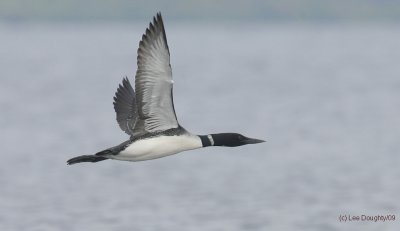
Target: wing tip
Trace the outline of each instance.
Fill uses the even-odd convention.
[[[141,62],[139,57],[148,55],[146,50],[152,44],[152,40],[153,40],[159,36],[161,36],[164,41],[164,45],[167,50],[167,51],[169,55],[169,49],[166,35],[165,28],[163,21],[162,16],[160,11],[159,10],[153,18],[153,21],[150,21],[149,25],[146,29],[142,36],[141,40],[139,42],[139,46],[137,50],[137,65],[139,66]]]
[[[125,76],[122,81],[122,84],[125,86],[129,86],[130,84],[130,82],[127,76]]]
[[[158,31],[160,31],[165,34],[164,24],[163,21],[162,16],[160,11],[158,11],[154,17],[152,22],[150,22],[145,34],[149,36],[158,32],[159,33]]]
[[[114,100],[114,105],[119,103],[122,100],[126,98],[132,97],[133,99],[135,96],[135,92],[131,84],[130,83],[129,79],[126,75],[122,80],[122,85],[121,83],[119,84],[116,92],[113,98]]]
[[[153,17],[153,18],[154,23],[157,19],[157,21],[162,21],[162,18],[161,11],[159,11],[155,14],[157,15]]]

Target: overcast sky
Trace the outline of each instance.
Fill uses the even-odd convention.
[[[204,0],[200,1],[188,0],[151,1],[125,0],[56,0],[52,1],[44,0],[0,0],[0,20],[5,21],[95,21],[99,20],[114,21],[146,20],[159,11],[168,16],[169,20],[184,20],[205,21],[209,20],[218,21],[234,20],[241,21],[364,21],[386,21],[397,22],[400,18],[400,0],[278,0]]]

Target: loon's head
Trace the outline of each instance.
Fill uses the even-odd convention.
[[[254,144],[258,143],[265,142],[264,140],[249,138],[237,133],[220,133],[218,134],[211,134],[212,137],[214,142],[213,146],[222,146],[233,147],[245,145],[250,144]]]

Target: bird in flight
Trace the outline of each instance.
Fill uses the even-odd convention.
[[[126,77],[118,87],[114,99],[114,107],[116,114],[116,119],[121,129],[129,135],[130,139],[116,146],[104,150],[92,155],[84,155],[75,157],[66,161],[70,165],[83,162],[97,162],[109,159],[127,161],[144,161],[164,157],[184,151],[211,146],[222,146],[231,147],[264,142],[263,140],[249,138],[237,133],[223,133],[204,135],[196,135],[189,132],[179,125],[176,115],[173,102],[173,86],[172,71],[170,63],[170,55],[162,17],[158,12],[143,35],[137,53],[137,70],[135,78],[135,91]]]

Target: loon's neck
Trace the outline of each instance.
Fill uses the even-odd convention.
[[[212,135],[213,134],[208,134],[210,135],[198,135],[200,138],[202,143],[202,147],[214,146],[215,144],[214,139]]]

